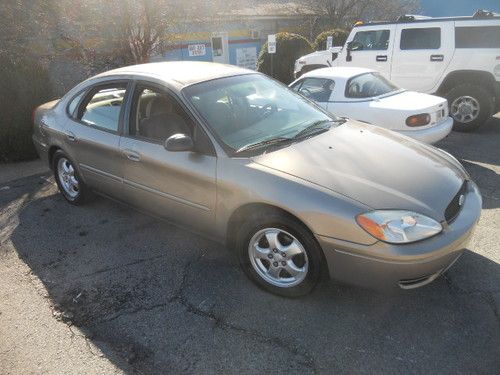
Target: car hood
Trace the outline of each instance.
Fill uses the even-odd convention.
[[[254,157],[253,161],[268,168],[286,173],[331,190],[360,202],[374,209],[404,209],[419,212],[440,221],[444,220],[444,211],[461,187],[467,175],[462,166],[452,157],[436,148],[384,129],[354,121],[348,122],[321,134],[276,151]]]

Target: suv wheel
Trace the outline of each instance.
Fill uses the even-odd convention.
[[[253,214],[241,227],[238,234],[236,244],[240,263],[247,276],[260,287],[275,294],[288,297],[297,297],[309,293],[319,281],[321,265],[321,250],[310,232],[301,224],[286,215],[271,210]]]
[[[446,96],[449,106],[449,113],[454,119],[454,130],[465,132],[473,131],[480,127],[483,123],[487,121],[492,114],[493,108],[493,104],[491,96],[487,90],[477,85],[466,83],[457,86],[450,90]]]

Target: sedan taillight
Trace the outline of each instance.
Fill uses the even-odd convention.
[[[411,116],[406,119],[406,125],[411,127],[415,127],[424,126],[429,124],[431,120],[431,118],[430,114],[426,113],[422,114],[420,114]]]

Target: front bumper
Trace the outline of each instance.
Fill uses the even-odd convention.
[[[482,201],[478,188],[474,183],[470,181],[463,206],[460,213],[452,223],[443,225],[444,229],[441,233],[429,239],[410,244],[402,245],[388,244],[380,241],[370,245],[362,245],[322,236],[316,236],[324,252],[331,278],[348,283],[380,290],[387,290],[400,288],[408,289],[426,285],[436,278],[455,262],[465,249],[479,219],[481,212]]]
[[[443,139],[451,132],[454,122],[453,118],[449,117],[446,120],[436,125],[429,128],[418,130],[409,130],[397,131],[400,133],[426,143],[431,144],[435,143]]]

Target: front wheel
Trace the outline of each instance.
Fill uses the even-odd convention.
[[[465,132],[469,132],[474,131],[487,121],[492,114],[493,110],[493,105],[491,95],[486,89],[474,84],[465,83],[452,88],[446,96],[449,104],[449,111],[450,115],[454,120],[454,130]]]
[[[275,294],[288,297],[295,297],[307,294],[316,286],[320,278],[321,258],[321,251],[312,234],[301,224],[287,215],[272,211],[263,213],[255,213],[241,226],[237,239],[237,248],[241,266],[249,278],[262,288]]]

